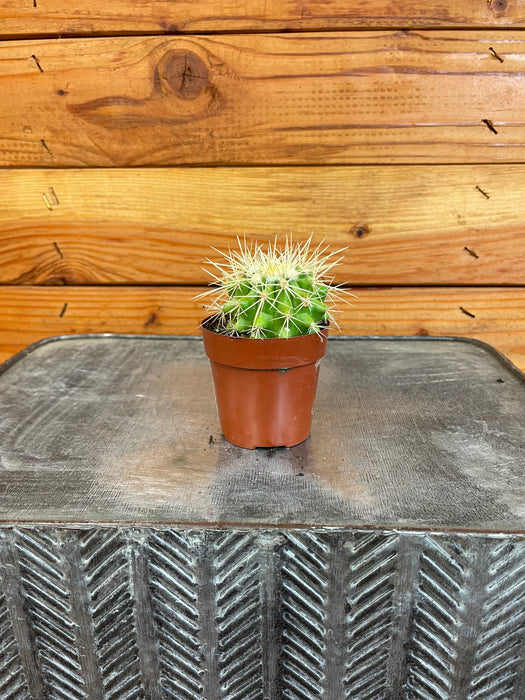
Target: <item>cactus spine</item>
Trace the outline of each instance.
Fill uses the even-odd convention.
[[[215,330],[228,335],[252,338],[286,338],[313,333],[320,333],[329,321],[334,321],[329,305],[332,301],[343,299],[343,290],[331,286],[326,277],[329,270],[340,261],[334,257],[342,251],[329,252],[327,247],[311,248],[311,240],[295,244],[287,238],[283,249],[278,248],[276,241],[265,250],[258,244],[249,246],[246,242],[239,242],[239,250],[223,253],[226,262],[220,263],[209,261],[215,268],[213,286],[216,297],[211,308],[215,311],[213,321]]]

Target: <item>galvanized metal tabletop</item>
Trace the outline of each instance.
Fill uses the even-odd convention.
[[[244,450],[224,442],[218,425],[208,364],[199,338],[90,336],[55,339],[30,348],[2,367],[0,380],[0,697],[18,698],[169,698],[223,700],[432,698],[524,700],[525,694],[525,377],[498,353],[482,343],[457,339],[331,338],[322,365],[311,437],[296,448]]]
[[[7,366],[0,379],[0,519],[4,521],[138,522],[216,523],[402,527],[525,531],[525,384],[523,376],[488,347],[471,341],[422,339],[331,339],[322,366],[311,437],[297,448],[245,450],[228,444],[220,434],[208,365],[199,338],[87,337],[45,342]]]

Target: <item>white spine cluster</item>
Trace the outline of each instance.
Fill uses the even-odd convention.
[[[337,325],[333,314],[337,312],[337,303],[349,303],[348,297],[353,296],[346,290],[332,284],[333,279],[328,276],[331,269],[341,261],[342,250],[330,251],[329,246],[321,244],[312,249],[312,238],[295,244],[288,236],[282,249],[276,240],[265,248],[260,244],[238,240],[238,249],[221,254],[224,258],[223,262],[207,261],[214,269],[207,271],[213,278],[211,294],[215,297],[209,309],[214,312],[213,321],[214,330],[225,334],[254,338],[291,337],[311,333],[320,333],[329,322]]]

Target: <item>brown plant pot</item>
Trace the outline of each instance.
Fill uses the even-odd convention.
[[[325,353],[328,328],[324,330],[322,336],[311,334],[285,339],[254,339],[229,337],[211,330],[207,319],[201,326],[205,350],[210,361],[221,428],[226,439],[235,445],[246,448],[281,446],[290,447],[304,441],[309,435],[312,419],[320,362]]]

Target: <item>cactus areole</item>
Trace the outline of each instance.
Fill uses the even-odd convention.
[[[239,244],[238,250],[224,254],[225,262],[208,262],[214,267],[211,314],[201,325],[205,349],[210,361],[221,428],[226,439],[236,445],[248,448],[280,446],[290,447],[305,440],[310,432],[320,361],[326,349],[331,303],[344,297],[342,290],[332,286],[326,276],[329,269],[339,261],[325,248],[311,249],[311,241],[295,244],[288,240],[281,250],[275,242],[265,250],[259,245]]]

